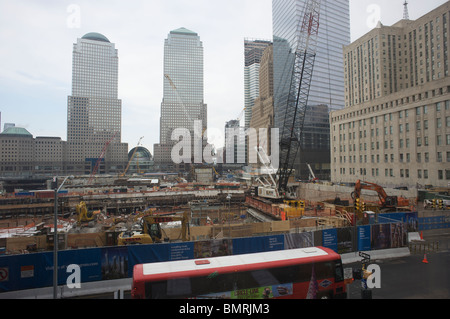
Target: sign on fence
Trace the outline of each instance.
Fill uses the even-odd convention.
[[[413,217],[385,224],[378,224],[336,229],[328,229],[315,232],[255,237],[199,241],[195,242],[171,243],[97,248],[59,251],[58,262],[58,281],[59,285],[67,284],[68,276],[73,276],[70,282],[76,284],[79,276],[81,283],[132,277],[133,267],[137,264],[212,257],[217,256],[234,255],[297,248],[309,247],[319,245],[329,248],[341,254],[350,252],[403,247],[407,245],[407,231],[418,229]],[[0,292],[37,288],[53,286],[53,252],[48,252],[23,255],[0,256]],[[435,222],[441,226],[450,226],[450,221],[442,217],[424,220],[429,223]],[[69,266],[74,264],[79,265],[79,272],[67,272]]]

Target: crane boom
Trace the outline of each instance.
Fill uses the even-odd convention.
[[[170,85],[174,91],[180,104],[182,107],[186,117],[191,125],[193,126],[193,129],[195,129],[194,126],[194,121],[187,110],[185,105],[178,91],[178,89],[171,78],[168,74],[164,74],[165,78],[168,80]],[[202,128],[201,136],[203,137],[206,130],[206,126]]]
[[[177,97],[180,104],[181,105],[186,116],[189,121],[189,123],[192,123],[192,120],[182,100],[178,91],[178,89],[174,83],[171,78],[168,74],[164,74],[164,75],[169,82],[170,85],[174,91]]]
[[[141,142],[144,137],[141,137],[139,140],[139,141],[136,146],[132,155],[128,162],[127,166],[124,171],[120,176],[122,177],[125,176],[136,153]]]
[[[105,144],[99,157],[96,162],[95,166],[92,172],[88,181],[88,184],[90,184],[97,172],[101,162],[105,155],[108,148],[110,144],[115,138],[116,136],[119,132],[115,132],[113,137],[108,140]]]
[[[240,121],[242,118],[247,108],[246,106],[241,112],[237,118],[236,120],[240,122]]]
[[[299,26],[298,35],[298,44],[296,49],[289,93],[287,103],[283,128],[280,143],[280,166],[278,172],[278,191],[280,195],[285,194],[287,190],[288,182],[293,170],[294,162],[301,145],[304,123],[308,107],[308,99],[311,83],[316,54],[317,39],[319,28],[320,8],[321,0],[308,0],[305,5],[303,21]]]

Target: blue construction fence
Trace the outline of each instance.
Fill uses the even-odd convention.
[[[392,216],[381,216],[385,219],[367,225],[335,229],[329,229],[307,232],[244,238],[208,240],[202,241],[145,245],[119,246],[87,249],[67,250],[58,252],[58,285],[65,285],[72,272],[67,272],[68,265],[75,264],[81,267],[81,283],[124,278],[131,278],[134,265],[142,263],[150,263],[233,255],[318,246],[328,247],[341,254],[357,251],[366,251],[407,246],[407,232],[420,230],[417,213],[398,213]],[[53,252],[43,252],[30,254],[6,256],[0,256],[0,292],[49,287],[53,286]]]
[[[450,213],[445,216],[439,216],[427,217],[419,218],[419,231],[427,230],[442,229],[450,228]]]

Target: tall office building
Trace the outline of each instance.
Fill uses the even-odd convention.
[[[246,138],[244,133],[246,129],[240,125],[240,120],[231,120],[226,122],[225,127],[225,151],[223,155],[223,163],[227,165],[225,166],[237,168],[241,166],[245,163],[245,142]]]
[[[261,58],[259,77],[259,93],[258,97],[255,101],[252,110],[252,115],[250,123],[250,127],[256,129],[258,134],[258,147],[262,147],[267,156],[272,156],[271,139],[272,137],[271,132],[271,128],[273,128],[274,108],[273,110],[273,45],[269,45],[265,49]],[[260,159],[254,159],[250,158],[250,152],[253,150],[248,150],[249,163],[255,168],[259,168],[261,165]],[[264,131],[259,129],[267,129],[266,137],[259,134],[264,134]]]
[[[107,144],[108,146],[101,162],[98,173],[107,173],[120,172],[127,163],[128,144],[121,143],[121,120],[122,102],[118,97],[118,53],[114,45],[104,36],[98,33],[88,33],[76,42],[73,47],[72,95],[68,97],[67,130],[67,171],[73,173],[90,174]]]
[[[384,186],[405,186],[412,187],[430,185],[445,187],[450,183],[450,96],[449,64],[450,2],[447,2],[416,20],[403,19],[391,26],[385,26],[380,23],[376,28],[344,48],[346,108],[330,113],[332,140],[332,181],[353,183],[358,179],[371,181]]]
[[[342,51],[344,46],[350,44],[350,33],[349,0],[322,0],[321,3],[319,32],[317,41],[316,56],[308,103],[309,111],[305,119],[301,149],[295,166],[297,178],[308,178],[309,172],[305,163],[310,163],[319,178],[326,179],[330,178],[330,144],[329,121],[328,115],[329,111],[343,108],[345,104],[344,88],[343,57]],[[298,42],[298,31],[303,19],[306,0],[273,0],[273,4],[274,78],[274,97],[275,127],[282,129],[284,122],[284,116],[286,108],[294,59],[293,54],[296,50]]]
[[[244,123],[240,124],[247,129],[250,128],[250,124],[252,117],[252,113],[255,102],[259,95],[259,77],[261,60],[264,50],[273,42],[265,40],[258,40],[244,39],[244,59],[245,63],[244,72],[244,81],[245,103],[245,114]],[[248,137],[245,142],[245,160],[243,164],[248,164],[249,162],[248,154],[249,142]]]
[[[264,51],[266,47],[272,43],[271,41],[263,40],[257,40],[245,39],[244,42],[245,65],[244,70],[244,80],[245,102],[245,128],[249,128],[252,115],[252,111],[254,104],[255,99],[257,99],[259,95],[259,75],[261,59]]]
[[[194,121],[201,121],[201,130],[200,134],[204,133],[207,126],[207,106],[204,102],[204,77],[203,54],[203,45],[198,34],[183,27],[170,32],[164,46],[164,85],[163,100],[161,104],[160,131],[160,143],[154,145],[154,155],[155,163],[160,169],[173,170],[184,170],[186,162],[194,162],[194,140],[195,134],[199,135],[199,132],[194,132]],[[184,154],[183,163],[175,163],[172,158],[172,150],[175,144],[178,144],[179,140],[173,141],[172,136],[173,131],[179,128],[188,129],[191,135],[191,141],[184,141],[191,144],[191,156],[189,159],[189,154]],[[206,146],[206,139],[205,135],[201,145]]]

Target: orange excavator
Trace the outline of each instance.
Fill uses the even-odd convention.
[[[392,196],[388,196],[382,186],[372,183],[358,180],[355,185],[355,189],[352,193],[352,199],[354,200],[361,197],[361,190],[363,189],[376,191],[380,200],[380,204],[382,208],[388,208],[407,207],[410,205],[409,200],[403,197]]]

